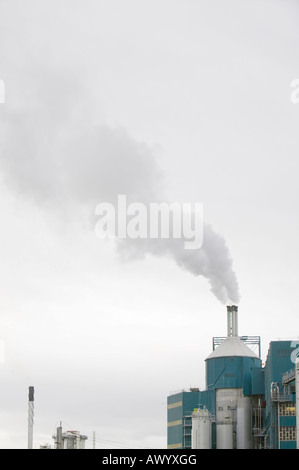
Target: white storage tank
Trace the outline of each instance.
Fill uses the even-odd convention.
[[[212,443],[212,426],[210,413],[205,409],[195,409],[192,415],[192,424],[191,445],[192,449],[211,449]]]
[[[217,434],[217,443],[216,445],[217,449],[232,449],[234,448],[233,443],[233,424],[230,419],[226,421],[218,424],[216,430]]]
[[[246,449],[251,448],[251,398],[243,396],[241,388],[228,389],[220,389],[216,390],[216,423],[219,424],[219,433],[224,434],[226,428],[222,428],[223,425],[230,423],[233,429],[232,433],[233,439],[233,448],[242,449]],[[223,444],[223,436],[219,437],[222,446]],[[216,430],[217,434],[217,443],[218,441],[218,425]]]
[[[237,449],[250,449],[252,444],[251,441],[251,399],[248,397],[243,397],[238,399],[237,406],[237,411],[236,434],[236,439]]]

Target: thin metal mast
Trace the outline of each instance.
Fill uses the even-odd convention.
[[[33,447],[33,433],[34,413],[34,388],[33,386],[29,386],[29,394],[28,413],[28,449],[32,449]]]

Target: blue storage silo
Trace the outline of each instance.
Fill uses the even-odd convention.
[[[253,368],[261,366],[261,360],[242,340],[237,337],[227,337],[206,359],[206,384],[207,390],[222,388],[242,388],[244,395],[251,395],[251,380],[252,376],[251,372]]]
[[[206,359],[206,387],[208,391],[215,391],[216,448],[251,448],[251,392],[252,368],[261,367],[261,360],[254,351],[249,348],[238,336],[237,319],[238,310],[236,306],[227,306],[227,337]]]

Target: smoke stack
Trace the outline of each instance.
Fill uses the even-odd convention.
[[[57,429],[56,440],[56,449],[62,449],[63,447],[62,429],[62,427],[61,422],[60,425]]]
[[[227,337],[237,337],[238,335],[238,307],[234,305],[230,306],[227,306]]]
[[[33,432],[34,412],[34,387],[30,385],[29,390],[29,395],[28,414],[28,449],[32,449],[33,447]]]

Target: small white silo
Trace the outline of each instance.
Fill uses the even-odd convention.
[[[222,423],[218,423],[217,426],[217,443],[216,445],[217,449],[232,449],[234,448],[233,429],[233,423],[231,419],[232,418],[226,418]]]
[[[236,449],[250,449],[252,445],[251,438],[251,432],[252,434],[251,427],[251,401],[250,397],[243,397],[238,399],[237,405],[236,440]]]
[[[195,409],[192,415],[192,426],[191,443],[192,449],[211,449],[212,443],[212,428],[211,417],[207,409]]]

